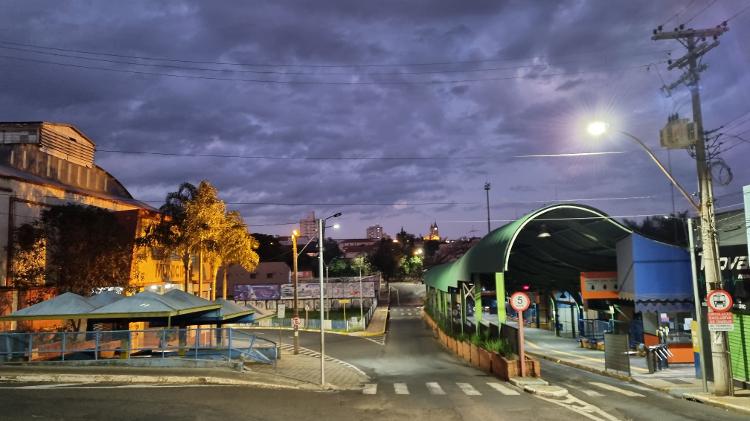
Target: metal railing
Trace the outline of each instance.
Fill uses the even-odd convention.
[[[364,314],[364,320],[360,319],[358,309],[353,309],[354,315],[352,318],[345,320],[340,320],[324,319],[324,328],[328,330],[347,331],[345,332],[365,330],[373,316],[377,305],[377,301],[375,301],[375,305],[371,306]],[[253,323],[253,327],[272,328],[292,328],[292,318],[286,318],[268,317],[270,318],[260,319]],[[316,318],[308,318],[302,317],[300,320],[300,325],[302,329],[320,330],[320,319]]]
[[[199,360],[249,360],[270,364],[277,358],[277,346],[275,342],[246,332],[231,328],[166,328],[160,329],[108,331],[66,332],[52,332],[0,333],[0,362],[24,361],[28,362],[144,358],[168,358],[175,357]]]

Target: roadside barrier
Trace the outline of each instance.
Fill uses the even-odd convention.
[[[275,342],[234,328],[165,328],[160,329],[74,332],[46,332],[0,333],[0,362],[25,362],[149,358],[170,358],[174,357],[207,360],[249,360],[262,363],[271,364],[277,359],[277,346]]]

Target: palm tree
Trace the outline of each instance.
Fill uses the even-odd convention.
[[[230,211],[225,216],[225,222],[219,235],[218,241],[213,245],[212,254],[215,259],[220,263],[217,266],[217,273],[214,277],[212,292],[213,298],[215,300],[216,282],[219,268],[223,268],[223,281],[222,298],[226,300],[227,294],[227,287],[228,269],[231,264],[238,264],[248,271],[254,271],[259,262],[259,257],[256,251],[260,243],[251,236],[243,219],[239,212],[235,211]]]

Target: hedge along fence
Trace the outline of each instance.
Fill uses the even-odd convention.
[[[444,347],[476,368],[494,375],[504,380],[520,376],[520,361],[517,355],[517,328],[503,324],[497,338],[492,338],[486,335],[477,335],[459,334],[452,336],[446,333],[444,323],[437,323],[428,313],[423,313],[426,326],[433,331],[433,335]],[[526,355],[526,371],[529,376],[540,377],[541,369],[539,361]],[[511,338],[515,333],[515,341]]]

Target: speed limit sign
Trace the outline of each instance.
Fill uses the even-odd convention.
[[[526,293],[522,292],[515,292],[510,298],[510,304],[513,309],[518,312],[522,312],[528,309],[530,305],[530,298]]]

